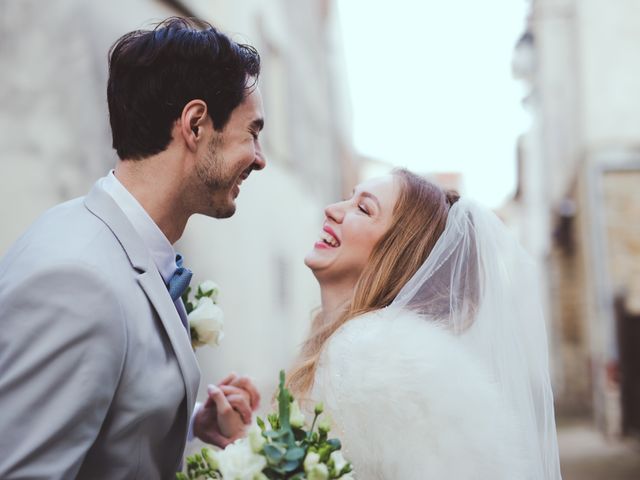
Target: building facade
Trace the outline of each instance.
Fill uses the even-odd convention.
[[[515,50],[514,71],[529,87],[524,103],[531,114],[531,129],[520,138],[519,151],[520,181],[517,197],[509,208],[523,240],[547,267],[548,301],[546,306],[551,320],[552,356],[558,411],[565,414],[592,415],[604,432],[613,435],[639,430],[640,393],[639,358],[631,346],[638,345],[638,319],[640,315],[640,115],[640,60],[634,52],[640,42],[640,4],[631,0],[611,3],[603,0],[533,0],[527,27]]]

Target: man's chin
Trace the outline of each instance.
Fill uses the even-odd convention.
[[[236,211],[236,207],[235,202],[225,208],[218,210],[216,215],[212,215],[216,218],[221,219],[228,218],[234,215]]]
[[[201,212],[205,215],[209,217],[220,219],[228,218],[234,215],[236,210],[236,206],[234,201],[230,201],[221,206],[220,204],[211,206],[206,212]]]

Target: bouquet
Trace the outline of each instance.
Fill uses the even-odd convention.
[[[305,430],[305,419],[297,403],[290,392],[285,386],[285,374],[281,370],[278,398],[278,412],[267,415],[268,427],[261,418],[257,418],[257,425],[250,430],[247,438],[241,439],[221,450],[216,451],[209,448],[203,448],[200,453],[187,457],[186,473],[177,473],[176,480],[327,480],[332,479],[353,480],[351,464],[342,457],[340,440],[328,437],[330,427],[328,422],[318,420],[323,411],[322,403],[315,406],[313,423],[309,431]]]

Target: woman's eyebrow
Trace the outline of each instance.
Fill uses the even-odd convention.
[[[369,192],[365,191],[361,192],[360,191],[360,195],[363,197],[365,197],[371,199],[376,204],[378,209],[381,209],[380,203],[377,197],[373,194]]]

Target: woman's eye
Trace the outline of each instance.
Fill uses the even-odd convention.
[[[368,215],[369,215],[369,211],[361,204],[359,204],[358,207],[359,210]]]

